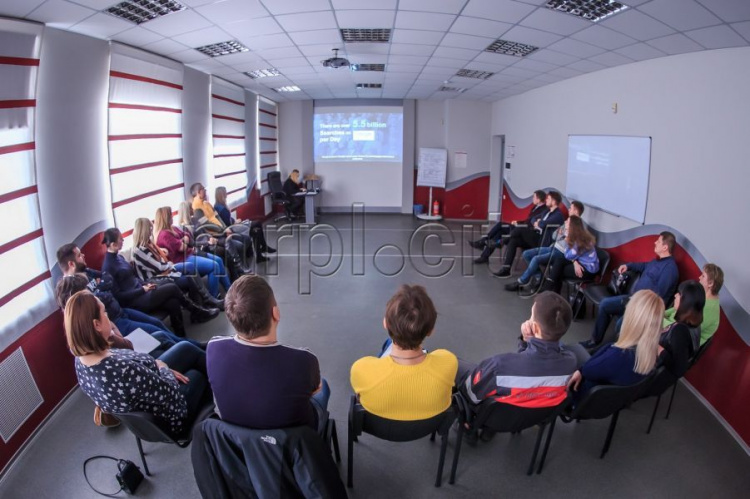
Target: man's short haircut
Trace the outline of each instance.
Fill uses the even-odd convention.
[[[713,283],[710,288],[711,294],[717,295],[723,286],[724,279],[724,275],[723,271],[720,267],[715,264],[711,263],[707,263],[703,268],[703,270],[706,274],[709,280]]]
[[[74,243],[68,243],[63,245],[57,250],[56,255],[58,264],[63,272],[66,272],[69,262],[75,261],[75,250],[78,246]]]
[[[547,195],[547,193],[543,190],[537,190],[535,191],[534,192],[534,196],[536,196],[539,200],[544,201]]]
[[[556,191],[550,191],[547,195],[556,201],[556,202],[559,206],[562,202],[562,197],[560,193]]]
[[[582,215],[584,211],[584,206],[581,202],[576,200],[571,202],[571,207],[575,207],[580,215]]]
[[[244,275],[232,284],[225,297],[225,312],[230,323],[237,332],[246,339],[251,339],[268,334],[272,320],[272,310],[276,303],[273,291],[270,286],[262,277],[255,275]]]
[[[89,281],[87,276],[85,274],[78,273],[68,276],[63,276],[56,285],[55,290],[55,298],[59,307],[64,310],[67,303],[71,296],[80,291],[87,289]]]
[[[567,331],[572,321],[572,310],[567,300],[558,294],[551,291],[546,291],[536,296],[534,302],[534,321],[538,324],[541,329],[541,334],[543,339],[549,341],[559,341]]]
[[[671,256],[673,253],[676,240],[674,234],[668,231],[664,231],[659,234],[662,239],[663,243],[667,245],[669,253]]]
[[[121,231],[117,228],[110,228],[106,230],[105,229],[103,237],[102,242],[105,246],[109,246],[111,244],[116,242],[121,235]]]
[[[196,196],[202,187],[202,184],[198,182],[191,185],[190,189],[190,193],[192,197]]]
[[[433,331],[437,317],[437,313],[433,303],[423,286],[415,285],[402,285],[387,303],[385,315],[386,325],[390,336],[394,343],[401,348],[411,350],[418,348],[429,334]]]

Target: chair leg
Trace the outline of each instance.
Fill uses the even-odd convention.
[[[338,438],[337,433],[336,424],[334,420],[330,420],[331,428],[331,434],[330,439],[333,449],[335,458],[337,463],[341,462],[340,452]]]
[[[600,459],[604,458],[610,447],[617,423],[619,415],[619,411],[617,411],[612,416],[604,446],[600,455]]]
[[[352,489],[353,485],[353,458],[354,438],[353,430],[350,422],[348,430],[348,454],[347,459],[347,487]]]
[[[670,398],[670,402],[669,403],[668,408],[665,419],[669,419],[673,402],[675,396],[677,384],[677,382],[675,382]]]
[[[537,437],[535,445],[529,465],[527,472],[528,476],[532,475],[538,454],[541,442],[546,428],[545,424],[538,425]]]
[[[577,303],[576,308],[573,312],[573,321],[577,320],[579,314],[581,309],[585,304],[585,297],[579,301],[578,300],[578,296],[583,294],[583,293],[580,288],[579,288],[576,293],[575,297],[574,298],[574,303]],[[584,319],[585,317],[585,312],[584,314]]]
[[[145,457],[145,454],[143,450],[142,445],[140,438],[136,437],[136,440],[138,448],[144,469],[145,473],[147,476],[151,476],[150,472],[147,465]]]
[[[544,449],[537,470],[537,474],[540,474],[546,459],[547,454],[549,449],[557,418],[555,418],[551,423],[548,431]]]
[[[447,448],[449,432],[447,432],[443,435],[441,435],[441,448],[436,479],[435,487],[440,487],[442,482],[442,476],[444,467],[445,457],[447,452]]]
[[[436,432],[432,432],[430,439],[430,441],[435,441],[436,436]]]
[[[465,430],[463,424],[459,422],[458,432],[457,433],[456,446],[454,450],[453,459],[449,481],[451,485],[455,484],[455,479],[457,468],[464,432]]]
[[[648,432],[645,433],[650,434],[657,412],[658,408],[660,402],[661,394],[657,396],[652,413],[647,431]]]

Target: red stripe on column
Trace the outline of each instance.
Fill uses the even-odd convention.
[[[35,142],[30,142],[26,143],[18,144],[0,147],[0,155],[13,153],[22,151],[33,150],[35,149]]]
[[[265,197],[271,195],[269,194],[273,194],[271,192],[268,192],[261,194],[261,197]]]
[[[231,157],[237,157],[244,156],[247,154],[245,153],[237,153],[233,154],[223,154],[215,155],[212,157],[216,158]]]
[[[225,101],[236,105],[243,106],[244,108],[245,104],[241,102],[225,97],[221,96],[217,94],[212,94],[212,97],[217,99],[220,100]]]
[[[248,170],[244,169],[242,170],[236,171],[222,174],[218,175],[215,176],[216,179],[225,177],[238,174],[244,173]]]
[[[263,179],[262,178],[261,183],[265,183],[269,181],[267,179]]]
[[[8,65],[29,66],[39,66],[39,59],[30,58],[12,57],[6,57],[0,56],[0,64]]]
[[[0,299],[0,308],[16,297],[40,283],[51,277],[50,271],[46,271],[38,276],[19,287],[9,293],[1,298]]]
[[[273,116],[277,116],[277,114],[263,109],[261,109],[259,107],[258,111]]]
[[[184,187],[184,181],[183,183],[177,184],[153,191],[147,192],[134,197],[122,200],[112,204],[112,208],[115,209],[120,207],[140,200],[149,197],[180,188]]]
[[[0,101],[0,109],[19,108],[31,107],[35,107],[36,103],[36,99],[23,99],[21,100],[6,100]]]
[[[232,194],[236,192],[238,192],[246,189],[246,187],[241,187],[227,192],[227,195]]]
[[[246,120],[217,114],[212,114],[212,117],[218,119],[227,120],[242,123],[246,122],[244,121]]]
[[[35,185],[29,187],[18,190],[1,195],[0,196],[0,204],[1,204],[26,196],[37,193],[39,188]]]
[[[260,166],[261,169],[266,168],[272,168],[278,166],[278,164],[276,163],[273,164],[263,165]]]
[[[257,125],[264,127],[275,129],[277,128],[276,126],[262,123],[260,123]]]
[[[4,244],[0,248],[0,255],[1,255],[21,245],[43,236],[43,230],[41,228],[37,230]]]
[[[175,159],[165,160],[161,161],[141,164],[118,168],[110,170],[110,175],[114,175],[127,172],[141,169],[182,162],[184,160],[181,158],[177,158]]]
[[[212,136],[214,137],[212,138],[217,138],[236,139],[245,139],[245,136],[224,135],[223,135],[216,134]]]
[[[115,103],[110,102],[108,106],[111,109],[133,109],[137,110],[158,111],[169,112],[181,114],[183,109],[170,108],[166,107],[161,107],[142,105],[131,104]]]
[[[184,86],[177,84],[166,81],[156,79],[133,74],[117,71],[110,71],[110,76],[120,78],[143,82],[150,83],[180,90],[182,90]]]
[[[275,138],[271,138],[259,137],[259,140],[272,141],[276,142],[279,139]]]
[[[275,154],[278,152],[276,151],[266,151],[258,153],[262,155],[265,154]]]
[[[108,136],[108,141],[127,140],[150,139],[175,138],[182,138],[182,134],[134,134],[132,135],[112,135]]]

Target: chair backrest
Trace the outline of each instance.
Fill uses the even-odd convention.
[[[622,409],[638,398],[649,387],[653,380],[654,375],[653,373],[636,384],[628,386],[604,385],[597,386],[591,389],[577,405],[570,417],[573,419],[602,419],[607,417]]]
[[[270,171],[267,175],[269,190],[275,195],[283,192],[283,185],[281,181],[281,173],[278,171]]]
[[[383,418],[368,412],[356,399],[356,395],[353,395],[350,403],[349,420],[350,427],[354,430],[355,434],[367,433],[387,441],[402,442],[416,440],[435,432],[442,434],[447,432],[456,417],[455,409],[452,405],[444,412],[428,419],[411,421],[400,421]]]
[[[632,271],[628,271],[631,275],[631,276],[626,286],[626,295],[630,295],[636,284],[639,280],[641,276],[641,274],[637,272]]]
[[[697,363],[699,359],[703,356],[708,348],[712,342],[715,336],[711,336],[703,345],[699,347],[698,351],[695,354],[690,361],[690,365],[691,367]]]
[[[472,425],[476,430],[487,428],[496,432],[517,432],[539,424],[549,422],[565,409],[570,402],[567,397],[562,403],[555,406],[547,407],[530,408],[520,407],[490,399],[483,401],[479,406],[476,417]]]
[[[596,248],[597,257],[599,261],[599,271],[596,276],[596,281],[601,282],[606,274],[606,270],[609,265],[610,261],[610,257],[609,253],[605,250],[599,247]]]
[[[114,414],[136,437],[149,442],[175,443],[176,439],[165,429],[166,423],[162,420],[149,413],[143,412],[131,412],[127,413],[116,413]]]
[[[665,392],[677,382],[678,378],[671,373],[666,367],[662,366],[656,370],[651,383],[638,398],[643,398],[662,395]]]

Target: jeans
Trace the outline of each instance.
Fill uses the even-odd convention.
[[[198,341],[180,337],[171,332],[161,321],[149,315],[134,309],[123,308],[123,315],[114,322],[123,335],[125,336],[136,329],[139,328],[152,335],[163,344],[168,343],[174,344],[185,341],[189,342],[197,346],[201,345]]]
[[[219,289],[219,282],[227,291],[231,285],[231,283],[225,269],[222,259],[216,255],[206,254],[206,256],[191,255],[183,262],[175,264],[175,269],[183,274],[207,276],[208,280],[208,289],[212,296],[218,297]]]
[[[609,297],[602,300],[599,307],[594,330],[591,339],[594,343],[599,344],[603,339],[611,320],[612,316],[620,316],[624,314],[625,310],[625,306],[628,296],[626,295],[619,295],[617,296]]]
[[[549,246],[534,248],[523,251],[522,256],[528,262],[528,266],[524,273],[519,277],[518,282],[522,284],[527,284],[534,275],[538,274],[540,265],[548,263],[553,252],[553,248]]]
[[[179,382],[179,390],[186,399],[188,411],[187,422],[189,426],[194,420],[207,397],[205,392],[209,387],[206,372],[206,353],[198,347],[186,342],[181,342],[170,349],[159,357],[168,367],[185,375],[190,381],[186,384]]]
[[[328,419],[328,413],[327,409],[331,393],[330,388],[326,380],[322,378],[321,383],[321,389],[311,397],[311,402],[317,414],[318,426],[318,431],[321,435],[325,429]]]

